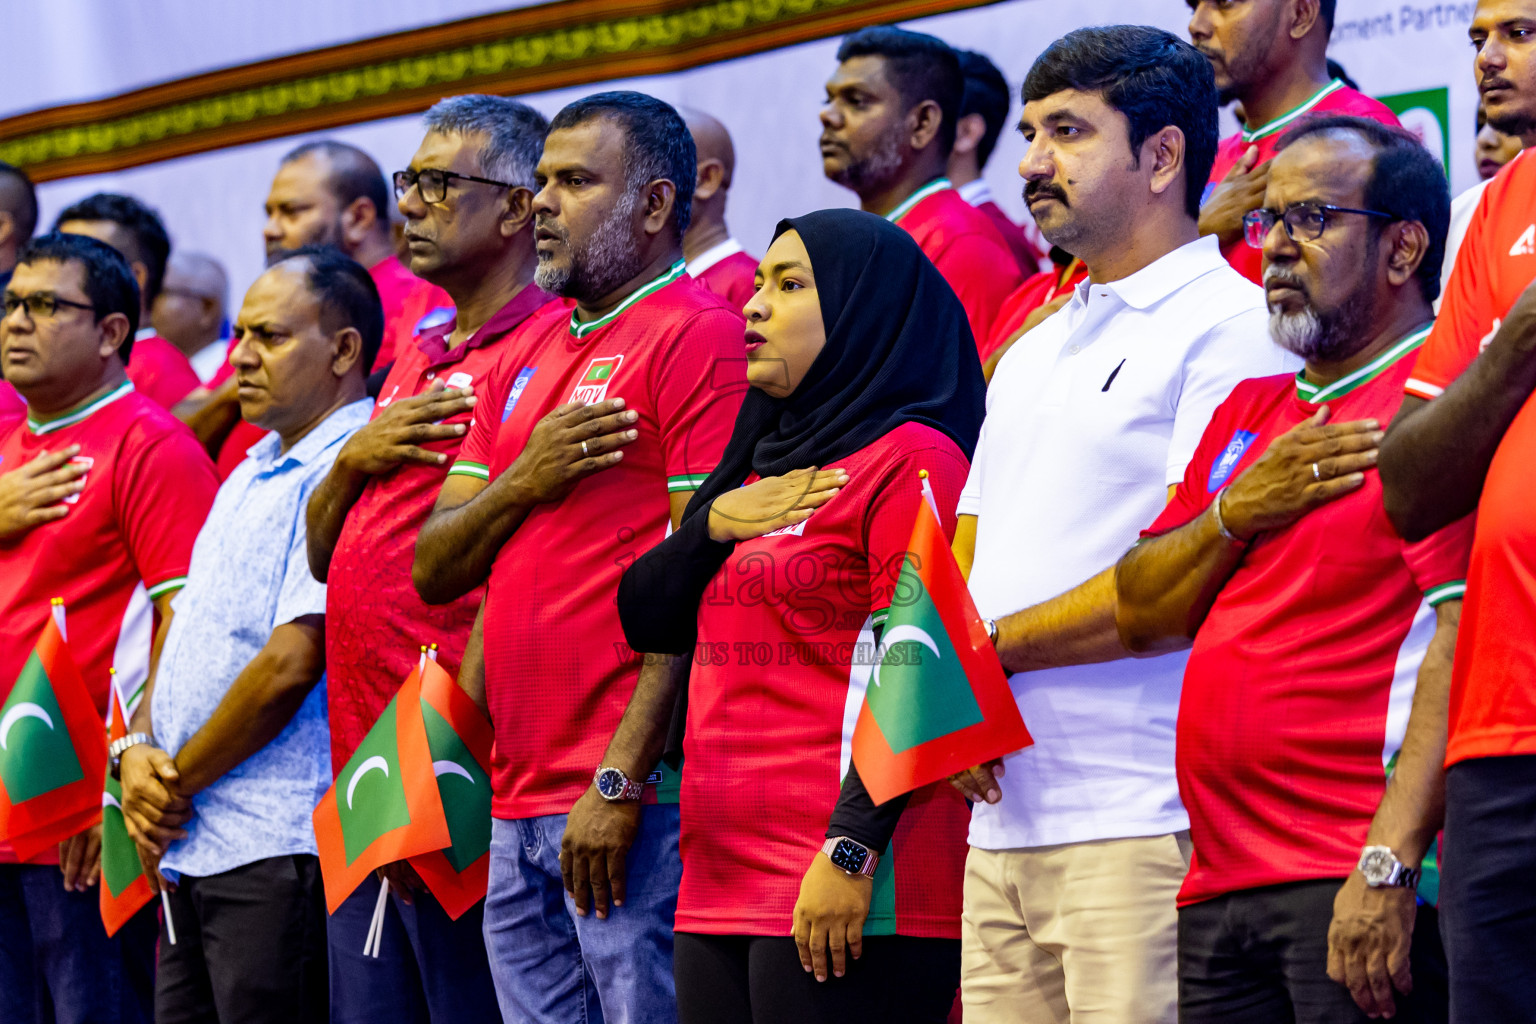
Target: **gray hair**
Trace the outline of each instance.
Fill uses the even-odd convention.
[[[540,113],[523,103],[509,98],[482,94],[470,94],[445,98],[430,108],[423,117],[427,131],[461,135],[479,134],[485,139],[479,154],[481,173],[486,177],[515,186],[534,189],[534,174],[548,129],[548,122]]]

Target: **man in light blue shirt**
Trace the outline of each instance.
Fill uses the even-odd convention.
[[[243,418],[271,431],[225,481],[193,549],[187,585],[176,599],[151,687],[131,726],[133,745],[119,752],[126,818],[146,866],[156,864],[173,890],[169,906],[177,941],[162,931],[156,987],[156,1019],[174,1021],[235,1020],[304,1024],[327,1019],[324,904],[310,814],[331,781],[324,676],[324,586],[311,578],[306,555],[304,507],[348,436],[367,421],[373,404],[365,396],[365,373],[380,345],[384,321],[378,294],[366,270],[334,249],[305,248],[275,263],[248,291],[234,330],[239,341],[232,354]]]

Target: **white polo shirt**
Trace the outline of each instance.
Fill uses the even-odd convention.
[[[1302,363],[1270,340],[1263,291],[1232,269],[1210,235],[1183,246],[1123,280],[1108,284],[1080,283],[1069,303],[1007,351],[987,391],[987,415],[957,512],[978,517],[974,567],[968,583],[981,616],[997,618],[1059,595],[1116,563],[1166,504],[1168,486],[1179,483],[1213,411],[1242,379],[1296,371]],[[1017,674],[1010,681],[1035,745],[1006,758],[999,805],[976,804],[970,831],[971,846],[1005,849],[1169,833],[1188,828],[1174,772],[1175,725],[1186,652]]]

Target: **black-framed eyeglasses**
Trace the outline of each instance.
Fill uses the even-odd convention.
[[[453,181],[466,181],[506,188],[517,187],[508,183],[434,168],[428,168],[419,170],[409,169],[393,172],[393,187],[397,199],[403,199],[413,186],[418,187],[423,201],[430,204],[443,202],[446,197],[449,183]]]
[[[82,303],[60,298],[51,292],[36,292],[24,295],[6,292],[3,299],[4,315],[9,316],[20,308],[25,307],[30,318],[53,318],[57,313],[59,308],[63,307],[94,311],[95,307],[89,303]]]
[[[1277,221],[1283,223],[1288,238],[1294,242],[1310,242],[1319,239],[1335,214],[1354,214],[1392,220],[1400,219],[1395,215],[1375,210],[1347,208],[1323,203],[1301,203],[1287,208],[1282,214],[1266,207],[1248,212],[1243,217],[1244,235],[1247,245],[1260,250]]]

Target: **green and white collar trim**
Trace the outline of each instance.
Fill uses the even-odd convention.
[[[664,274],[639,288],[621,301],[617,307],[607,314],[595,320],[583,323],[578,321],[576,312],[573,308],[569,329],[572,336],[581,339],[608,325],[631,307],[648,296],[674,282],[685,274],[687,264],[682,260],[678,260]]]
[[[1252,143],[1275,133],[1288,126],[1311,110],[1324,99],[1344,87],[1344,83],[1338,79],[1333,79],[1317,93],[1300,105],[1261,126],[1251,129],[1245,128],[1241,133],[1244,143]]]
[[[946,177],[939,177],[916,191],[894,209],[885,215],[885,219],[893,223],[897,222],[923,200],[939,192],[953,188],[952,182]]]
[[[33,434],[44,435],[83,421],[95,412],[134,391],[133,382],[126,380],[117,388],[58,417],[44,422],[38,422],[30,414],[27,418],[27,427]]]
[[[1396,343],[1367,364],[1328,385],[1321,387],[1306,380],[1304,376],[1305,371],[1299,371],[1296,376],[1296,391],[1299,398],[1309,403],[1318,404],[1337,398],[1371,381],[1406,355],[1421,347],[1430,332],[1432,325],[1426,325]]]

